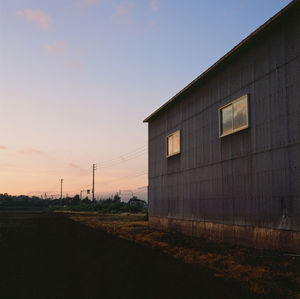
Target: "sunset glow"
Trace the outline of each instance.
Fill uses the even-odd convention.
[[[92,183],[92,163],[97,164],[95,191],[98,198],[124,190],[124,197],[128,189],[142,198],[146,198],[147,184],[147,126],[142,120],[169,99],[276,12],[286,5],[289,1],[219,1],[213,2],[193,0],[189,1],[157,0],[129,1],[90,0],[44,1],[33,0],[0,1],[0,64],[1,126],[0,153],[0,193],[35,195],[45,194],[58,196],[60,188],[60,178],[64,178],[63,193],[73,195],[90,188]]]

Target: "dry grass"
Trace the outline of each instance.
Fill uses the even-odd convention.
[[[237,281],[243,284],[256,294],[260,294],[282,298],[291,298],[300,292],[300,276],[297,270],[297,262],[299,266],[299,257],[285,255],[275,252],[252,249],[226,245],[218,244],[200,239],[185,236],[176,233],[156,231],[148,228],[148,222],[144,220],[144,214],[118,214],[120,215],[85,213],[76,213],[67,213],[68,217],[85,225],[98,229],[104,230],[119,237],[161,250],[165,253],[179,259],[181,259],[190,264],[198,264],[212,270],[216,277],[222,277],[227,280]]]

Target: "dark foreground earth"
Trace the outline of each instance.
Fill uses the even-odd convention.
[[[258,298],[236,283],[229,282],[221,278],[214,277],[213,273],[197,265],[189,265],[165,255],[156,250],[139,245],[130,241],[118,238],[103,231],[95,230],[79,223],[74,222],[63,215],[37,212],[0,212],[0,299],[11,298],[107,298]]]

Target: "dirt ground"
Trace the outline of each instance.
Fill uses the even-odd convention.
[[[167,234],[162,236],[160,232],[148,230],[142,215],[133,216],[129,215],[115,216],[91,214],[75,214],[16,212],[0,212],[0,299],[11,298],[265,298],[265,295],[253,292],[242,280],[228,278],[224,275],[219,275],[208,265],[201,263],[186,263],[180,254],[176,257],[163,248],[165,243],[170,248],[177,248],[174,252],[180,252],[180,247],[190,250],[201,250],[208,255],[211,249],[211,255],[222,253],[227,256],[228,251],[220,250],[216,244],[214,250],[206,245],[199,246],[199,239],[195,244],[188,238],[186,239],[179,235]],[[281,270],[281,263],[287,263],[285,273],[295,273],[295,258],[279,256],[277,262]],[[287,288],[295,288],[294,282],[289,274],[285,282],[282,276],[277,283]],[[279,293],[275,294],[269,298],[284,298]],[[150,234],[157,244],[147,240]],[[257,262],[250,259],[249,265]],[[139,233],[145,236],[140,239]],[[273,262],[274,256],[268,259]],[[113,234],[120,234],[122,238]],[[286,292],[285,297],[290,297]]]
[[[252,249],[238,246],[233,246],[221,244],[170,232],[162,232],[150,229],[144,215],[120,214],[111,215],[105,214],[99,215],[91,213],[84,214],[68,213],[69,218],[94,228],[104,230],[125,239],[134,241],[152,248],[158,249],[167,255],[183,261],[188,264],[201,266],[212,271],[215,277],[222,277],[228,281],[237,282],[241,285],[250,290],[252,294],[258,294],[273,298],[300,298],[300,257],[297,255],[272,251]]]

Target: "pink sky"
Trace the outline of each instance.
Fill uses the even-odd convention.
[[[247,2],[238,0],[213,2],[193,0],[187,2],[166,0],[121,1],[109,0],[71,0],[65,1],[16,0],[1,2],[0,19],[0,93],[1,97],[0,140],[0,193],[39,195],[45,192],[49,195],[59,193],[60,187],[59,179],[64,178],[64,194],[74,195],[83,189],[91,188],[93,162],[99,166],[96,175],[96,195],[110,195],[120,190],[132,190],[143,198],[147,184],[147,125],[142,123],[143,119],[170,98],[276,12],[288,3],[288,1],[272,0]]]

